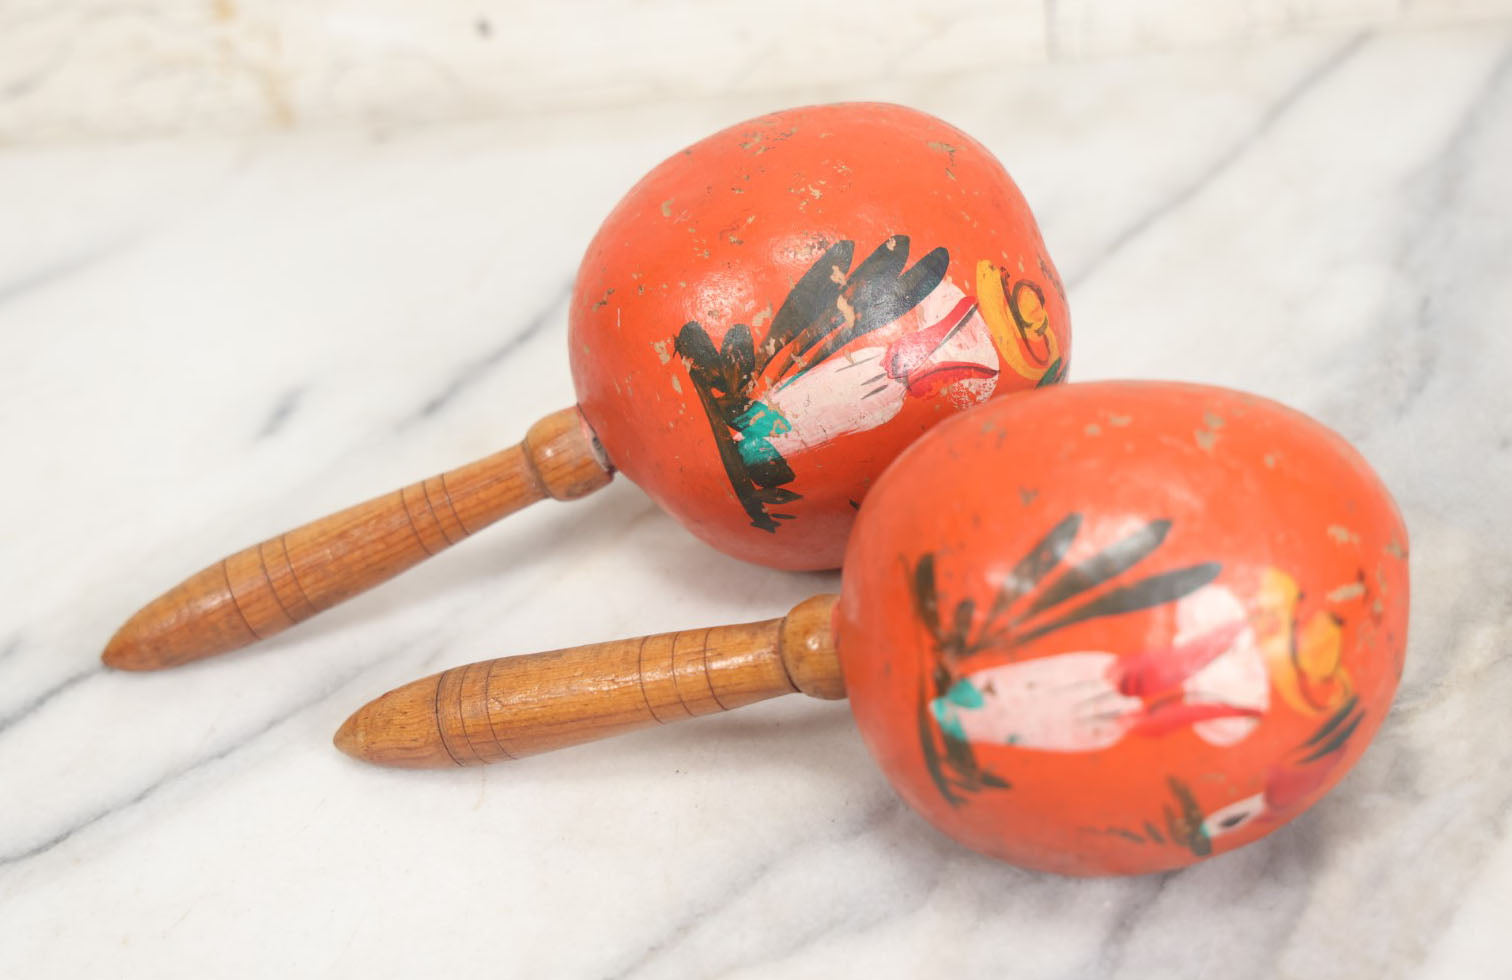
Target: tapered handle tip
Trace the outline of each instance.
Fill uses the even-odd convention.
[[[134,622],[129,621],[114,634],[102,652],[101,659],[106,667],[123,670],[139,670],[152,669],[156,664],[150,654],[150,644],[144,644],[134,626]]]
[[[259,639],[232,594],[222,562],[195,575],[139,610],[113,635],[102,653],[102,661],[111,668],[139,671],[170,667],[245,646]]]
[[[450,768],[460,765],[449,751],[440,731],[437,710],[440,675],[434,675],[393,690],[370,702],[351,715],[334,735],[333,743],[340,751],[360,761],[398,768]]]

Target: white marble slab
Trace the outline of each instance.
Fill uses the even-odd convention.
[[[1400,701],[1366,759],[1325,803],[1257,846],[1181,873],[1134,880],[1076,881],[1018,872],[952,846],[899,804],[868,760],[843,706],[787,698],[716,718],[490,769],[421,775],[363,768],[332,751],[328,738],[352,707],[398,682],[479,657],[775,614],[836,579],[749,568],[703,548],[623,481],[579,504],[536,507],[400,580],[257,649],[151,677],[106,673],[94,659],[111,630],[143,600],[213,557],[299,521],[514,441],[533,418],[572,400],[563,347],[565,289],[596,222],[646,166],[715,126],[809,95],[704,98],[413,129],[369,125],[277,136],[0,149],[0,596],[0,976],[556,976],[1475,977],[1505,975],[1512,869],[1512,275],[1512,20],[1452,31],[1328,34],[1212,50],[827,86],[824,93],[892,97],[941,114],[983,138],[1021,180],[1069,286],[1076,330],[1075,377],[1195,378],[1252,389],[1309,411],[1354,439],[1396,492],[1413,534],[1413,638]]]

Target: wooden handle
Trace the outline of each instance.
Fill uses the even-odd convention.
[[[138,670],[168,667],[242,647],[266,638],[393,577],[507,515],[543,498],[576,499],[609,483],[613,470],[601,459],[592,434],[575,407],[550,414],[532,426],[522,444],[315,521],[227,557],[192,576],[139,610],[114,635],[101,657],[109,667]]]
[[[488,661],[447,670],[396,689],[367,704],[348,719],[333,739],[338,748],[357,759],[384,765],[409,768],[445,768],[519,758],[687,718],[710,714],[797,691],[819,698],[838,699],[846,696],[830,623],[836,596],[822,594],[799,603],[786,617],[755,623],[684,631]]]

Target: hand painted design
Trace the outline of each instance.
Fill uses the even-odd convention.
[[[1209,838],[1216,838],[1257,822],[1284,822],[1310,797],[1324,785],[1342,760],[1346,744],[1365,717],[1356,697],[1350,697],[1340,705],[1306,741],[1269,770],[1264,788],[1258,793],[1207,814],[1202,827]]]
[[[852,270],[855,242],[841,241],[829,247],[794,286],[759,343],[748,324],[733,325],[718,349],[697,320],[685,324],[674,342],[703,404],[731,486],[754,527],[773,532],[793,515],[775,510],[800,498],[788,485],[796,479],[789,460],[799,451],[884,424],[901,412],[908,398],[925,398],[945,390],[962,407],[987,398],[996,387],[1003,344],[984,320],[976,298],[965,294],[945,276],[951,258],[945,248],[935,248],[909,267],[910,239],[902,234],[888,239]],[[1025,282],[993,288],[1015,290],[1026,337],[1050,336],[1048,350],[1054,350],[1054,335],[1041,325],[1042,292]],[[886,345],[858,346],[854,343],[887,328],[897,338]],[[1032,377],[1059,380],[1063,374],[1057,360]]]
[[[1275,688],[1285,702],[1303,714],[1315,715],[1331,711],[1353,696],[1354,686],[1342,663],[1343,619],[1327,609],[1316,610],[1303,625],[1298,622],[1297,606],[1304,597],[1293,577],[1275,569],[1266,569],[1262,574],[1256,601],[1256,621],[1263,653]],[[1369,597],[1362,575],[1358,597],[1362,602]]]
[[[976,294],[994,343],[1003,362],[1024,378],[1044,384],[1061,380],[1065,373],[1056,335],[1050,328],[1043,289],[1030,279],[1014,280],[1007,271],[983,259],[976,268]],[[1042,260],[1041,270],[1049,271]]]
[[[1127,736],[1162,736],[1187,727],[1210,744],[1229,746],[1248,735],[1269,703],[1269,681],[1243,607],[1225,587],[1209,585],[1178,601],[1176,609],[1178,636],[1173,644],[1125,654],[1097,651],[1068,652],[985,668],[955,682],[976,691],[971,709],[936,709],[943,724],[952,724],[960,737],[976,742],[1008,744],[1041,751],[1084,752],[1109,748]]]
[[[1269,770],[1262,791],[1207,813],[1202,810],[1190,788],[1175,777],[1166,778],[1175,803],[1163,806],[1164,833],[1151,820],[1138,827],[1081,828],[1084,832],[1104,833],[1138,844],[1178,844],[1200,858],[1211,854],[1214,841],[1249,825],[1285,823],[1313,795],[1326,784],[1343,759],[1345,747],[1365,716],[1357,698],[1350,697],[1305,741]]]
[[[974,598],[962,598],[947,615],[941,607],[932,552],[910,567],[910,589],[917,615],[932,639],[933,658],[920,693],[918,725],[926,765],[946,801],[959,805],[966,794],[991,786],[1007,786],[1007,779],[980,769],[971,746],[985,743],[1051,751],[1087,751],[1109,745],[1131,732],[1155,736],[1187,726],[1207,726],[1206,736],[1215,740],[1244,737],[1268,695],[1263,668],[1242,618],[1233,620],[1227,590],[1208,589],[1222,567],[1210,561],[1118,583],[1119,578],[1159,549],[1170,529],[1170,521],[1150,521],[1073,566],[1062,566],[1081,528],[1082,516],[1073,512],[1053,528],[1015,565],[980,618]],[[1184,601],[1177,609],[1179,629],[1176,649],[1123,655],[1093,652],[1072,652],[970,670],[986,653],[1011,656],[1024,645],[1078,623]]]
[[[1212,853],[1212,841],[1204,822],[1204,816],[1189,786],[1176,777],[1167,777],[1166,783],[1172,797],[1171,801],[1162,805],[1161,821],[1146,820],[1139,829],[1115,826],[1078,828],[1081,832],[1107,834],[1135,844],[1174,845],[1185,848],[1198,857],[1205,857]]]

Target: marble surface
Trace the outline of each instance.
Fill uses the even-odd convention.
[[[0,149],[0,513],[0,976],[25,976],[1148,977],[1506,977],[1512,893],[1512,256],[1512,18],[1450,30],[1330,33],[1167,53],[824,85],[775,95],[751,91],[411,128],[360,121],[276,135],[17,145]],[[580,251],[606,210],[647,166],[707,130],[780,104],[852,95],[895,99],[944,115],[994,148],[1025,188],[1070,291],[1077,339],[1073,377],[1200,378],[1289,401],[1352,438],[1395,491],[1413,535],[1411,651],[1397,706],[1362,763],[1324,803],[1256,846],[1177,874],[1127,880],[1071,880],[1023,872],[965,853],[900,805],[869,761],[843,705],[785,698],[727,715],[490,769],[416,774],[364,768],[332,750],[329,735],[365,699],[421,673],[486,656],[776,614],[837,578],[746,567],[700,546],[623,480],[582,503],[535,507],[407,576],[259,648],[157,676],[107,673],[95,658],[113,628],[150,595],[218,555],[341,505],[495,449],[571,398],[564,348],[564,302]]]
[[[217,132],[246,133],[359,120],[368,125],[407,126],[523,112],[638,106],[648,101],[726,98],[732,91],[767,94],[773,99],[814,86],[928,80],[1060,60],[1348,30],[1387,32],[1493,21],[1512,16],[1512,0],[930,0],[831,0],[552,0],[426,0],[168,0],[131,4],[83,0],[8,0],[0,5],[0,142]]]

